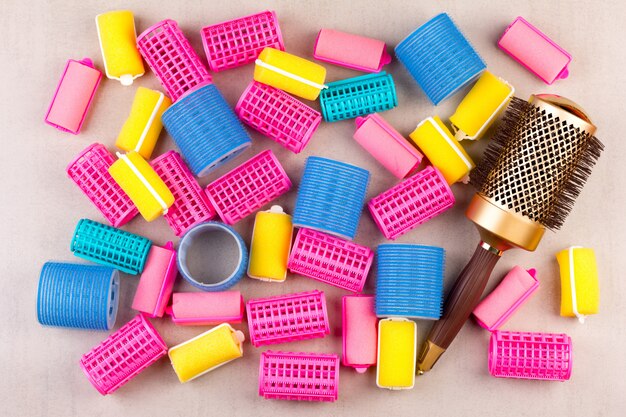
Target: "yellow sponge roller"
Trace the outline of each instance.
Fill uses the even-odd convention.
[[[233,360],[243,356],[242,344],[244,340],[244,334],[240,331],[236,331],[229,325],[225,323],[218,326],[196,337],[169,349],[168,354],[172,365],[181,383],[189,381],[196,378]]]
[[[142,87],[138,87],[133,102],[130,114],[123,126],[119,134],[116,142],[116,146],[125,151],[129,151],[136,150],[146,161],[150,159],[153,151],[162,129],[161,115],[171,104],[171,100],[161,92]]]
[[[326,75],[326,69],[322,66],[307,60],[280,50],[267,47],[261,53],[256,61],[254,73],[254,80],[282,90],[286,92],[308,100],[313,100],[317,99],[322,88],[325,88],[324,82]]]
[[[259,212],[256,214],[250,249],[250,255],[247,274],[251,278],[272,281],[282,282],[286,279],[288,258],[291,244],[293,227],[291,216],[285,214],[280,206],[273,206],[269,211]]]
[[[432,164],[440,170],[448,184],[452,184],[467,177],[472,168],[476,165],[437,115],[426,119],[419,123],[417,127],[410,135],[410,137]]]
[[[408,389],[413,388],[415,380],[416,352],[416,346],[417,342],[416,333],[416,326],[415,322],[405,319],[392,318],[379,321],[378,330],[378,353],[376,382],[378,387],[392,389]]]
[[[450,118],[453,125],[459,130],[455,136],[460,140],[466,139],[475,140],[480,138],[493,122],[501,111],[505,108],[516,90],[509,84],[486,70],[481,76],[473,87],[460,103],[455,112]]]
[[[558,252],[556,255],[560,270],[561,284],[561,315],[568,317],[578,317],[581,322],[584,322],[585,316],[598,313],[599,304],[599,284],[597,266],[595,255],[593,250],[589,248],[577,247],[571,247]]]
[[[104,13],[96,16],[96,25],[107,78],[119,80],[123,85],[127,86],[132,84],[134,79],[144,74],[144,68],[141,56],[136,46],[136,33],[133,14],[127,10],[121,10]]]
[[[171,192],[163,181],[145,159],[135,151],[124,154],[117,153],[119,159],[109,167],[109,173],[134,203],[145,220],[149,222],[154,220],[167,212],[167,210],[174,202],[174,197]]]

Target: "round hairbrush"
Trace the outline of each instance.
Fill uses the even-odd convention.
[[[467,217],[475,223],[480,233],[481,240],[471,259],[459,276],[446,300],[442,318],[434,324],[417,358],[418,373],[429,371],[453,340],[480,299],[493,269],[504,251],[515,247],[531,251],[536,249],[546,229],[558,230],[571,210],[603,148],[602,144],[594,135],[596,128],[582,109],[570,100],[556,95],[532,95],[529,102],[514,97],[509,105],[498,130],[485,152],[483,160],[471,174],[471,183],[478,189],[466,212]]]

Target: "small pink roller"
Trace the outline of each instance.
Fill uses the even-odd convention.
[[[571,55],[553,41],[538,29],[520,16],[515,19],[507,28],[498,43],[498,46],[530,71],[549,85],[558,79],[565,79],[568,75],[568,66],[571,61]]]
[[[378,114],[371,114],[364,117],[360,117],[356,118],[356,130],[353,136],[356,141],[362,146],[380,163],[396,177],[402,179],[415,172],[423,159],[423,155],[414,147]]]
[[[132,306],[133,309],[144,313],[150,317],[162,317],[164,314],[172,293],[174,283],[178,272],[176,260],[176,252],[173,248],[172,242],[167,242],[163,248],[155,245],[151,246],[143,272],[141,274],[139,282],[134,298]]]
[[[390,189],[371,199],[368,204],[369,211],[378,227],[386,238],[392,240],[406,233],[421,224],[437,216],[452,207],[455,202],[454,196],[442,173],[435,167],[429,166]]]
[[[360,71],[377,73],[381,71],[383,66],[391,62],[391,57],[387,52],[385,43],[382,41],[339,31],[330,29],[321,29],[316,40],[313,54],[314,58],[322,61]]]
[[[492,332],[500,328],[512,315],[516,311],[522,306],[539,287],[539,283],[536,277],[536,271],[533,269],[525,270],[519,266],[515,266],[494,290],[478,304],[473,313],[479,325],[484,328]]]
[[[377,361],[377,352],[378,330],[377,332],[378,319],[375,313],[375,297],[372,295],[350,295],[342,297],[342,337],[343,341],[342,350],[342,365],[353,367],[359,373],[364,373],[371,366],[376,365]]]
[[[241,323],[244,311],[244,303],[242,295],[239,291],[224,291],[222,292],[196,292],[174,293],[172,296],[172,305],[167,309],[167,313],[171,315],[172,320],[176,325],[189,326],[199,326],[214,325],[222,323]]]
[[[49,106],[44,120],[48,124],[62,131],[71,133],[75,135],[79,133],[84,122],[86,115],[102,77],[102,73],[94,67],[93,63],[88,57],[80,61],[69,59],[67,63],[60,81],[56,89],[51,103]]]

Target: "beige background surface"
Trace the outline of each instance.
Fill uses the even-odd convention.
[[[206,416],[298,414],[304,416],[444,415],[621,416],[626,408],[625,356],[626,320],[623,297],[625,293],[624,144],[625,2],[558,1],[552,2],[368,1],[357,7],[352,1],[293,2],[127,1],[37,1],[3,0],[0,4],[2,94],[0,120],[3,131],[3,148],[0,158],[0,188],[3,204],[0,227],[5,244],[0,253],[0,318],[0,414],[28,416]],[[113,148],[115,137],[129,110],[135,87],[125,88],[115,81],[103,80],[82,133],[78,137],[59,132],[41,122],[67,58],[90,57],[103,68],[93,16],[120,7],[134,10],[138,32],[167,17],[178,21],[203,59],[199,30],[203,26],[270,8],[277,11],[288,51],[311,59],[315,33],[324,26],[384,39],[391,46],[440,11],[448,11],[486,61],[490,70],[514,84],[521,98],[536,92],[558,93],[581,103],[599,127],[598,134],[607,148],[562,231],[547,234],[536,253],[508,252],[496,268],[490,287],[514,264],[538,268],[541,286],[536,296],[505,326],[510,330],[566,332],[574,339],[574,369],[571,381],[564,383],[495,379],[487,371],[488,334],[473,323],[467,325],[431,374],[418,379],[412,391],[392,392],[375,388],[373,369],[363,376],[342,366],[339,401],[331,405],[263,400],[257,393],[259,349],[246,345],[244,358],[188,384],[180,385],[166,358],[160,361],[112,396],[102,397],[90,386],[77,364],[80,356],[106,337],[106,333],[40,327],[36,320],[36,293],[39,271],[45,260],[76,260],[67,248],[76,223],[82,216],[102,221],[100,214],[67,178],[63,170],[72,157],[95,140]],[[273,148],[296,185],[307,155],[327,156],[368,168],[372,175],[367,197],[372,197],[394,184],[395,180],[352,140],[353,121],[322,125],[305,152],[297,156],[253,132],[254,149],[201,182],[207,183],[261,150]],[[521,14],[555,39],[574,56],[569,78],[548,87],[495,47],[503,28]],[[554,252],[573,244],[596,248],[601,278],[601,311],[584,325],[559,316],[559,281]],[[453,186],[458,202],[454,209],[397,240],[443,246],[447,250],[446,287],[450,286],[474,249],[479,237],[462,213],[473,192],[463,184]],[[341,352],[340,297],[344,292],[302,277],[290,276],[286,284],[272,285],[244,278],[237,288],[248,298],[322,287],[327,292],[333,333],[324,339],[272,347],[282,350]],[[396,61],[387,68],[396,80],[400,106],[383,116],[406,136],[418,121],[435,113],[447,118],[463,96],[462,92],[435,109]],[[216,74],[213,79],[233,106],[252,76],[252,65]],[[137,217],[125,229],[145,235],[159,245],[174,237],[163,218],[149,225]],[[124,275],[117,328],[135,315],[130,306],[138,278]],[[155,322],[169,346],[201,333],[201,328],[176,328],[166,319]],[[367,213],[362,218],[356,241],[373,247],[385,241]],[[359,73],[328,65],[328,81],[354,76]],[[253,216],[235,225],[249,243]],[[135,84],[159,89],[158,81],[150,72]],[[278,201],[292,212],[297,187]],[[466,146],[476,160],[487,141]],[[174,146],[164,133],[157,154]],[[423,338],[431,324],[419,322],[419,339]],[[178,282],[178,290],[191,290],[190,286]]]

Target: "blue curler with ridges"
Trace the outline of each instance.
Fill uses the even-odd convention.
[[[377,277],[375,303],[377,317],[398,317],[436,320],[441,317],[443,306],[443,283],[445,264],[445,252],[443,248],[432,246],[409,244],[380,244],[377,250]]]
[[[94,265],[88,265],[72,263],[46,262],[42,268],[39,281],[37,300],[37,318],[41,325],[96,330],[109,330],[114,326],[117,314],[119,301],[119,272],[112,268]]]
[[[433,104],[437,105],[476,78],[485,70],[486,66],[484,62],[452,20],[446,13],[441,13],[418,28],[398,44],[395,49],[395,53],[398,59],[406,68]]]
[[[230,226],[220,222],[209,221],[194,226],[185,233],[181,239],[177,253],[178,270],[182,277],[192,285],[204,291],[216,292],[226,290],[239,282],[247,269],[248,257],[247,247],[239,234]]]
[[[170,106],[162,115],[162,121],[165,128],[172,137],[195,176],[203,177],[229,160],[234,158],[251,146],[251,140],[242,124],[214,84],[209,84],[187,94]]]
[[[328,89],[323,89],[320,94],[320,103],[323,116],[326,121],[331,122],[359,117],[365,115],[390,110],[398,105],[397,95],[393,78],[385,72],[370,74],[333,82],[327,84]]]
[[[71,250],[75,256],[106,266],[115,268],[129,274],[138,274],[143,271],[152,242],[146,238],[103,224],[87,219],[81,219],[77,224],[71,244]]]
[[[298,227],[305,227],[337,236],[346,239],[352,240],[356,235],[370,176],[367,170],[353,165],[326,158],[312,156],[307,159],[298,192],[293,218],[293,226]]]

